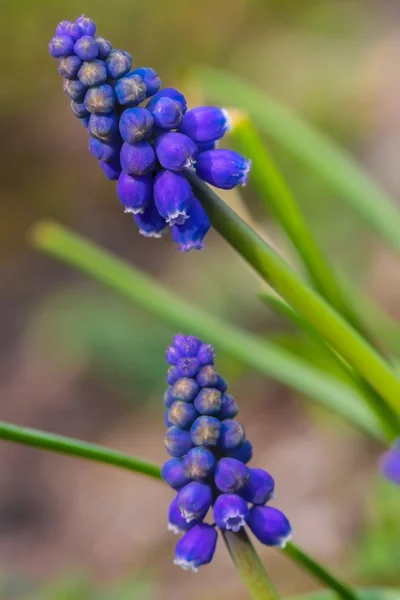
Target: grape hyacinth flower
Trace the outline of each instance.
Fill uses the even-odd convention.
[[[185,252],[202,249],[204,245],[203,241],[210,227],[209,219],[186,177],[189,172],[195,171],[198,177],[217,187],[227,189],[246,184],[251,163],[235,151],[216,148],[216,141],[221,140],[230,127],[229,115],[226,110],[213,106],[200,106],[188,110],[186,98],[178,89],[170,87],[162,88],[161,79],[152,67],[139,67],[132,70],[132,56],[124,50],[114,48],[108,40],[96,34],[96,24],[89,18],[82,14],[75,22],[64,20],[57,25],[55,33],[49,44],[50,55],[57,59],[58,71],[63,78],[63,88],[66,95],[73,101],[72,110],[90,135],[90,152],[98,161],[106,177],[111,180],[117,180],[117,195],[126,212],[133,213],[133,221],[143,236],[158,238],[170,231],[179,250]]]
[[[395,442],[392,448],[391,448],[381,456],[380,466],[381,472],[385,478],[391,482],[400,486],[400,438],[395,441]]]
[[[178,334],[166,351],[166,359],[170,366],[167,377],[168,387],[164,395],[167,428],[165,436],[165,446],[168,453],[173,457],[166,461],[162,469],[162,478],[177,493],[170,506],[168,529],[174,533],[183,536],[176,546],[174,563],[183,568],[195,571],[212,560],[217,542],[217,528],[223,531],[236,533],[247,525],[256,537],[265,545],[283,547],[292,538],[292,528],[286,516],[280,510],[266,505],[274,496],[275,483],[271,475],[265,470],[248,466],[252,456],[252,445],[246,438],[244,426],[234,418],[238,415],[238,405],[228,390],[227,382],[220,376],[214,364],[215,352],[211,344],[205,344],[195,337]]]

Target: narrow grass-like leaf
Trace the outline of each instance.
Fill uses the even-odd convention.
[[[32,242],[39,249],[78,269],[87,275],[108,286],[121,295],[175,327],[199,336],[252,367],[286,384],[343,416],[355,426],[364,430],[381,440],[385,438],[384,430],[378,418],[365,403],[363,396],[356,390],[335,378],[322,372],[274,344],[244,331],[208,314],[171,293],[158,283],[129,264],[56,223],[46,222],[37,224],[32,231]]]
[[[365,172],[358,166],[353,158],[326,136],[300,118],[300,117],[274,100],[270,96],[238,78],[223,71],[204,67],[196,69],[196,75],[210,98],[224,105],[241,108],[249,114],[256,125],[277,141],[307,166],[318,176],[327,183],[374,229],[396,250],[400,251],[400,212],[393,202]]]
[[[362,588],[355,590],[358,592],[360,600],[400,600],[400,589],[390,588]],[[292,596],[284,600],[337,600],[337,595],[335,591],[331,590],[324,590],[300,595]]]

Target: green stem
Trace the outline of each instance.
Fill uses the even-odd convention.
[[[331,589],[336,591],[339,597],[343,600],[361,600],[360,595],[351,587],[337,579],[334,575],[324,568],[321,564],[317,562],[300,548],[291,542],[281,551],[288,556],[299,565],[303,567],[319,581],[324,583]]]
[[[231,135],[240,152],[252,160],[251,178],[265,206],[272,210],[300,256],[314,286],[327,301],[340,313],[359,331],[369,338],[364,326],[350,304],[339,283],[335,274],[311,232],[292,193],[268,151],[261,137],[248,117],[243,113],[233,113],[233,126]]]
[[[230,531],[222,531],[222,535],[234,563],[253,600],[278,600],[279,597],[263,565],[248,536],[246,531],[242,528],[237,534]]]
[[[40,431],[31,428],[21,427],[4,422],[0,422],[0,439],[14,442],[25,445],[85,459],[92,461],[108,464],[140,473],[154,478],[161,479],[161,472],[158,466],[120,452],[98,445],[63,436]]]
[[[187,176],[195,191],[196,195],[203,204],[214,227],[224,238],[255,270],[271,286],[317,330],[335,350],[345,358],[382,397],[381,402],[386,401],[400,416],[400,382],[387,364],[367,342],[332,308],[310,288],[304,284],[300,278],[239,216],[226,205],[220,197],[195,175],[191,173]]]

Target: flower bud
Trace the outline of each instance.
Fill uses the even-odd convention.
[[[132,57],[126,52],[122,50],[112,50],[108,56],[105,60],[105,64],[107,72],[107,76],[111,79],[118,79],[122,77],[127,74],[130,70],[132,65]]]
[[[78,25],[68,20],[63,20],[57,25],[56,30],[56,35],[64,35],[69,36],[75,43],[82,35],[82,31]]]
[[[380,468],[382,473],[385,478],[395,484],[400,485],[400,438],[395,443],[393,447],[383,454],[381,458],[380,464]]]
[[[168,531],[170,531],[177,535],[181,535],[191,529],[201,521],[194,519],[188,523],[182,516],[178,506],[177,497],[170,504],[168,517],[169,515]]]
[[[83,61],[90,61],[95,59],[98,55],[99,48],[96,41],[93,37],[85,35],[83,36],[75,42],[74,49],[75,54]]]
[[[102,60],[96,59],[95,60],[84,62],[81,67],[78,73],[78,77],[81,82],[88,87],[98,86],[106,82],[107,76],[105,64]]]
[[[237,532],[244,526],[249,515],[249,510],[247,504],[244,499],[237,495],[233,494],[222,494],[216,498],[213,510],[213,514],[216,525],[223,530],[230,530],[234,532]]]
[[[247,501],[256,505],[264,505],[267,501],[273,497],[275,484],[271,475],[263,469],[255,468],[250,468],[250,476],[245,486],[240,491],[240,495]]]
[[[217,143],[216,141],[212,141],[210,142],[197,142],[198,152],[199,154],[208,150],[213,150],[217,147]]]
[[[89,134],[98,140],[105,143],[113,143],[117,142],[119,138],[118,131],[118,118],[115,112],[110,112],[110,113],[101,115],[91,114],[89,124]]]
[[[239,409],[237,404],[233,396],[229,394],[223,394],[221,400],[221,408],[219,414],[218,412],[218,417],[221,421],[228,420],[232,419],[238,415]]]
[[[196,164],[196,172],[199,177],[208,183],[222,189],[231,189],[240,184],[244,186],[247,182],[249,173],[251,166],[251,161],[246,159],[240,154],[232,150],[224,149],[217,149],[199,153]]]
[[[214,479],[216,485],[220,491],[231,494],[239,491],[246,484],[250,474],[249,469],[241,462],[235,459],[225,457],[219,460],[216,465]]]
[[[189,431],[184,431],[179,428],[175,426],[171,426],[166,430],[164,442],[166,450],[171,456],[176,457],[180,457],[184,455],[189,451],[192,446],[191,437]]]
[[[182,110],[182,114],[186,113],[187,108],[187,104],[185,96],[178,90],[174,88],[170,87],[168,88],[164,88],[159,90],[152,98],[147,105],[148,110],[152,110],[157,101],[161,98],[166,97],[170,98],[174,100],[180,104]]]
[[[292,529],[289,520],[282,512],[275,508],[267,506],[253,506],[250,511],[247,522],[254,535],[263,543],[269,546],[277,546],[284,548],[287,543],[292,537]]]
[[[118,180],[122,170],[119,159],[117,158],[112,161],[100,161],[100,165],[105,175],[108,180]]]
[[[148,67],[135,69],[132,73],[132,75],[138,75],[144,82],[146,89],[146,96],[147,98],[152,96],[158,92],[161,86],[161,80],[160,78],[154,69]]]
[[[120,158],[122,169],[127,173],[134,175],[143,175],[152,171],[155,166],[155,154],[153,149],[149,142],[145,140],[143,140],[134,144],[128,144],[125,142],[122,146]]]
[[[194,405],[196,409],[200,414],[205,415],[216,415],[220,412],[221,406],[221,393],[217,390],[213,388],[203,388],[196,397],[194,401]]]
[[[180,124],[182,120],[182,110],[180,104],[171,98],[166,97],[162,97],[157,100],[152,108],[151,113],[154,119],[155,126],[161,129],[169,130],[177,128]]]
[[[212,365],[214,364],[215,356],[215,351],[212,345],[210,344],[201,344],[201,345],[198,352],[198,359],[201,365]]]
[[[176,367],[177,372],[179,373],[180,377],[195,377],[199,370],[200,366],[196,357],[183,357],[178,360]]]
[[[238,460],[246,464],[252,459],[253,451],[252,445],[247,439],[238,446],[232,450],[225,452],[226,457],[233,458]]]
[[[177,498],[179,508],[183,517],[189,522],[194,519],[202,520],[206,515],[211,505],[212,499],[212,491],[210,486],[199,482],[193,481],[182,488],[179,492]]]
[[[220,433],[220,421],[214,417],[205,415],[197,418],[190,430],[191,438],[194,445],[199,446],[215,446],[217,445]]]
[[[179,352],[181,357],[197,357],[198,353],[201,346],[201,343],[199,339],[192,335],[186,336],[182,334],[177,334],[174,338],[174,345]]]
[[[57,63],[58,67],[58,72],[63,78],[72,79],[76,77],[80,68],[82,65],[82,60],[76,55],[72,54],[72,55],[60,58]]]
[[[81,34],[84,35],[90,36],[94,36],[96,31],[96,24],[89,18],[84,15],[81,15],[81,16],[77,18],[75,22],[81,30]]]
[[[154,195],[155,203],[159,212],[171,226],[177,223],[183,223],[187,218],[190,207],[193,199],[193,195],[191,187],[189,183],[183,175],[166,170],[162,170],[155,176]]]
[[[161,165],[166,169],[173,171],[180,171],[192,168],[197,152],[197,146],[190,138],[180,133],[172,132],[168,132],[157,137],[155,144],[156,154]]]
[[[215,385],[216,389],[218,389],[223,394],[227,391],[228,387],[228,385],[226,381],[222,376],[218,375],[218,380],[216,384]]]
[[[167,372],[167,376],[166,378],[167,382],[171,385],[174,385],[178,380],[181,376],[179,370],[175,367],[170,367]]]
[[[67,79],[63,79],[63,90],[66,95],[72,100],[76,102],[83,102],[88,89],[86,85],[84,85],[81,81],[77,80]]]
[[[115,159],[119,159],[121,145],[118,141],[112,144],[108,144],[100,141],[93,137],[90,137],[89,144],[89,149],[92,155],[97,159],[106,162],[111,162],[115,160]]]
[[[186,475],[184,468],[184,458],[171,458],[165,462],[163,466],[161,471],[161,475],[163,479],[168,485],[174,489],[178,490],[191,482],[191,478]]]
[[[188,111],[184,116],[179,131],[189,137],[197,143],[214,141],[223,137],[230,127],[228,114],[226,110],[211,106],[198,106]]]
[[[167,347],[166,352],[166,358],[167,362],[171,365],[176,365],[177,362],[181,356],[180,352],[175,347],[174,345],[171,345]]]
[[[168,225],[158,212],[154,202],[151,202],[144,210],[143,212],[134,214],[134,220],[139,229],[140,234],[146,237],[161,238],[164,233],[168,230]]]
[[[85,105],[87,109],[91,113],[108,113],[113,111],[115,103],[115,99],[113,90],[111,86],[107,84],[102,85],[89,88],[85,96]]]
[[[171,231],[173,239],[178,245],[179,251],[186,252],[193,250],[201,250],[204,246],[203,240],[211,226],[208,217],[199,201],[194,196],[190,208],[188,211],[188,219],[182,224],[172,226]],[[201,359],[199,355],[199,363]]]
[[[214,455],[210,451],[203,447],[196,447],[191,449],[183,459],[183,469],[185,473],[190,479],[198,481],[203,481],[211,476],[215,467],[215,460]]]
[[[190,403],[178,400],[174,402],[169,411],[168,418],[171,423],[172,424],[183,429],[189,429],[198,416],[197,411],[194,406]]]
[[[86,107],[84,103],[74,102],[76,101],[71,101],[71,108],[73,113],[77,118],[82,119],[87,117],[91,115],[90,114]]]
[[[185,570],[191,569],[195,573],[200,566],[210,563],[214,555],[218,536],[217,532],[214,527],[203,523],[196,525],[181,538],[176,545],[175,558],[174,563]]]
[[[176,399],[173,394],[173,387],[174,386],[170,385],[164,394],[163,400],[163,404],[165,408],[170,408]]]
[[[218,374],[216,368],[212,365],[205,365],[200,371],[197,377],[197,381],[201,387],[215,387],[218,382]]]
[[[226,451],[232,450],[238,446],[243,442],[245,438],[245,434],[244,429],[242,424],[238,422],[231,419],[227,419],[221,422],[221,429],[219,442],[219,446],[222,450]]]
[[[49,45],[49,49],[50,55],[54,58],[58,58],[65,57],[69,55],[73,54],[74,48],[74,42],[70,36],[64,35],[56,35],[50,40]]]
[[[125,212],[130,212],[134,214],[142,213],[152,201],[153,197],[153,179],[151,175],[134,175],[136,176],[129,175],[123,172],[118,179],[117,190],[118,197],[122,204],[125,208]]]
[[[120,117],[119,127],[122,138],[129,144],[134,144],[150,137],[153,125],[153,118],[148,110],[140,107],[130,108],[123,111]]]
[[[109,41],[104,38],[100,36],[96,36],[95,40],[96,40],[98,47],[98,57],[103,60],[104,60],[108,57],[112,50],[112,45]]]
[[[134,107],[139,105],[146,97],[146,87],[144,82],[140,76],[136,74],[130,73],[118,80],[114,89],[117,100],[122,106],[129,107]]]
[[[176,381],[172,388],[172,394],[175,399],[184,402],[193,402],[199,391],[199,387],[195,380],[191,378],[187,377],[183,377]]]

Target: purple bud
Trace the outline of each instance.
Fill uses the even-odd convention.
[[[112,50],[108,56],[105,60],[106,70],[107,68],[107,74],[110,79],[118,79],[122,77],[127,74],[130,70],[132,65],[132,57],[126,52],[122,50]]]
[[[226,381],[222,376],[218,375],[218,380],[215,386],[223,394],[227,391],[228,387],[228,385]]]
[[[190,403],[178,400],[174,402],[169,411],[168,417],[170,422],[178,427],[182,429],[189,429],[198,416],[197,411],[194,406]]]
[[[110,42],[104,38],[100,36],[95,37],[98,47],[98,57],[103,60],[104,60],[108,57],[112,50],[112,46]]]
[[[86,85],[84,85],[81,81],[77,80],[67,79],[63,79],[63,90],[66,95],[72,100],[76,102],[83,102],[88,89]]]
[[[263,469],[255,468],[250,468],[250,476],[245,486],[241,489],[240,494],[246,501],[256,505],[264,505],[269,499],[273,498],[275,484],[271,475]]]
[[[180,457],[186,454],[190,450],[193,445],[191,441],[190,433],[188,431],[184,431],[179,428],[175,426],[171,426],[166,430],[164,441],[165,447],[167,451],[171,456],[176,457]]]
[[[49,52],[52,57],[57,58],[65,57],[69,55],[73,54],[74,48],[74,42],[70,36],[64,35],[56,35],[50,40],[49,45]]]
[[[166,410],[164,412],[164,424],[167,428],[173,425],[173,423],[169,421],[168,415],[170,411]]]
[[[195,377],[199,371],[200,367],[197,357],[181,357],[178,361],[176,368],[180,375],[180,377]]]
[[[177,380],[172,389],[172,393],[175,399],[180,400],[183,402],[192,402],[197,395],[199,391],[199,387],[195,380],[187,377],[184,377]]]
[[[188,212],[192,203],[193,195],[191,187],[189,183],[183,175],[166,170],[162,170],[156,175],[154,189],[154,197],[157,208],[160,213],[170,225],[177,223],[183,223],[187,218]]]
[[[211,226],[208,217],[199,201],[194,196],[188,214],[188,218],[183,224],[172,226],[171,231],[173,239],[178,245],[179,252],[188,252],[192,250],[201,250],[204,246],[203,240]]]
[[[247,440],[232,450],[226,452],[225,454],[227,457],[236,459],[246,464],[252,459],[253,451],[252,444]]]
[[[174,498],[170,505],[169,510],[169,515],[168,531],[170,531],[177,535],[180,535],[188,531],[198,524],[200,522],[197,520],[193,520],[188,523],[182,516],[178,506],[177,498]]]
[[[78,56],[74,55],[69,56],[58,59],[58,71],[61,76],[68,79],[72,79],[76,77],[80,68],[82,65],[82,60]]]
[[[212,499],[212,491],[210,486],[199,482],[194,481],[189,483],[180,490],[177,497],[178,505],[182,515],[186,519],[187,523],[194,519],[198,519],[202,520],[206,515],[211,505]]]
[[[148,205],[152,202],[153,196],[153,179],[151,174],[139,176],[140,175],[133,176],[125,173],[121,173],[117,186],[117,194],[120,201],[125,208],[125,212],[129,212],[135,214],[143,212]]]
[[[190,431],[192,441],[195,446],[215,446],[217,445],[220,433],[220,421],[214,417],[210,416],[200,416],[193,424]]]
[[[203,447],[196,447],[189,450],[189,451],[183,460],[184,464],[183,467],[185,473],[190,479],[198,481],[203,481],[212,475],[215,467],[215,460],[214,455],[210,451]]]
[[[165,97],[171,98],[180,104],[183,115],[187,109],[187,104],[185,96],[178,90],[170,87],[171,88],[164,88],[159,90],[148,103],[147,106],[148,109],[152,111],[153,107],[160,98]]]
[[[164,394],[163,400],[163,404],[165,408],[170,408],[176,399],[173,394],[173,386],[170,385]]]
[[[86,128],[88,128],[90,117],[88,116],[89,117],[85,117],[81,119],[80,120],[81,124]]]
[[[84,62],[81,67],[78,73],[79,80],[85,85],[89,87],[98,86],[106,82],[107,76],[105,65],[103,61],[96,58],[95,60]]]
[[[166,379],[169,384],[173,385],[179,380],[181,376],[179,370],[175,367],[171,366],[168,370]]]
[[[214,364],[215,356],[215,351],[212,345],[210,344],[202,344],[199,350],[198,354],[198,358],[201,365],[210,365]]]
[[[114,144],[110,144],[104,143],[100,141],[93,137],[91,137],[89,141],[89,149],[91,153],[96,159],[107,162],[111,162],[114,160],[119,158],[121,144],[118,141]]]
[[[68,36],[75,42],[82,36],[82,32],[78,25],[68,20],[63,20],[57,25],[56,30],[56,35],[64,35]]]
[[[176,365],[180,357],[181,359],[181,354],[177,348],[173,345],[171,345],[167,347],[166,352],[166,358],[167,362],[171,365]]]
[[[139,142],[150,137],[153,125],[153,118],[148,110],[140,107],[131,108],[124,110],[120,117],[120,121],[119,126],[121,135],[126,143],[133,144]]]
[[[144,82],[140,76],[136,74],[131,73],[119,79],[114,87],[117,100],[122,106],[129,107],[134,107],[139,105],[146,97],[146,87]]]
[[[180,124],[182,120],[182,110],[180,104],[171,98],[166,97],[162,97],[157,100],[152,108],[151,113],[154,119],[155,126],[161,129],[170,130],[177,128]]]
[[[214,555],[218,536],[217,532],[214,527],[204,523],[200,523],[187,532],[178,542],[176,546],[174,564],[186,570],[190,569],[195,573],[200,566],[210,563]]]
[[[85,61],[90,61],[95,59],[98,55],[98,46],[96,41],[92,36],[85,35],[76,41],[74,47],[74,51],[77,56],[81,59]]]
[[[180,133],[172,132],[168,132],[157,137],[155,144],[156,154],[161,165],[166,169],[173,171],[180,171],[193,168],[194,161],[197,154],[197,146],[190,138]]]
[[[216,498],[213,510],[213,514],[216,525],[223,530],[232,530],[233,532],[237,532],[244,526],[249,515],[249,510],[247,504],[243,498],[234,494],[222,494]]]
[[[79,27],[82,33],[82,35],[93,36],[95,35],[96,29],[96,24],[89,18],[82,14],[81,16],[77,18],[75,22]]]
[[[198,353],[201,346],[201,341],[193,335],[186,336],[182,334],[175,335],[173,343],[179,352],[180,356],[189,357],[197,357]]]
[[[221,429],[219,442],[219,446],[222,450],[227,451],[232,450],[235,448],[245,440],[245,434],[244,429],[242,424],[238,422],[231,419],[227,419],[221,422]]]
[[[119,140],[118,131],[118,118],[115,112],[102,115],[92,114],[89,123],[89,131],[90,135],[102,142],[107,143],[114,143]]]
[[[180,489],[189,483],[191,479],[185,474],[184,469],[184,458],[171,458],[165,462],[163,466],[161,471],[161,475],[163,479],[168,485],[174,489],[178,490]]]
[[[103,84],[103,85],[92,87],[86,93],[84,102],[87,109],[90,113],[108,113],[113,111],[115,103],[115,99],[113,90],[111,86],[107,84]]]
[[[250,511],[247,522],[254,535],[263,543],[269,546],[277,546],[284,548],[287,543],[292,537],[292,531],[290,523],[286,516],[282,512],[275,508],[266,506],[254,506]]]
[[[210,142],[197,142],[198,152],[199,154],[208,150],[213,150],[217,147],[217,143],[216,141],[212,141]]]
[[[381,458],[380,465],[380,469],[383,476],[388,480],[395,484],[400,485],[400,438],[395,443],[393,447],[383,454]]]
[[[223,421],[224,420],[232,419],[238,415],[239,409],[237,404],[233,396],[229,394],[222,394],[221,409],[218,415],[218,418]]]
[[[76,117],[81,119],[90,116],[90,114],[86,107],[84,103],[80,103],[73,101],[71,101],[71,108],[73,113]]]
[[[203,388],[199,393],[194,401],[194,405],[196,409],[200,414],[205,415],[216,415],[220,412],[221,406],[221,393],[217,390],[213,388]]]
[[[132,72],[132,75],[139,75],[145,84],[146,90],[146,98],[152,96],[158,92],[161,86],[161,80],[155,70],[151,68],[147,67],[144,67],[136,69]]]
[[[160,238],[168,231],[168,225],[158,212],[154,202],[151,202],[144,210],[142,213],[134,214],[134,220],[139,230],[139,233],[145,237]]]
[[[112,180],[118,180],[122,170],[119,159],[117,158],[112,161],[107,162],[105,161],[100,161],[100,165],[107,179]]]
[[[240,461],[226,457],[219,460],[216,465],[215,472],[215,483],[219,490],[225,493],[234,493],[240,490],[246,484],[250,474],[249,469]]]
[[[132,144],[128,144],[125,142],[122,147],[120,157],[122,169],[127,173],[134,175],[143,175],[152,171],[155,167],[155,154],[153,149],[149,142],[145,140]]]
[[[205,365],[200,371],[197,377],[197,381],[201,387],[215,387],[218,382],[218,374],[216,368],[212,365]]]
[[[224,149],[218,149],[199,153],[196,164],[196,172],[199,177],[208,183],[222,189],[231,189],[240,184],[244,186],[247,182],[249,173],[251,166],[251,161],[246,159],[240,154],[232,150]]]
[[[184,116],[179,131],[189,137],[197,143],[202,142],[211,142],[223,137],[230,127],[228,114],[226,110],[211,106],[199,106],[188,111]]]

